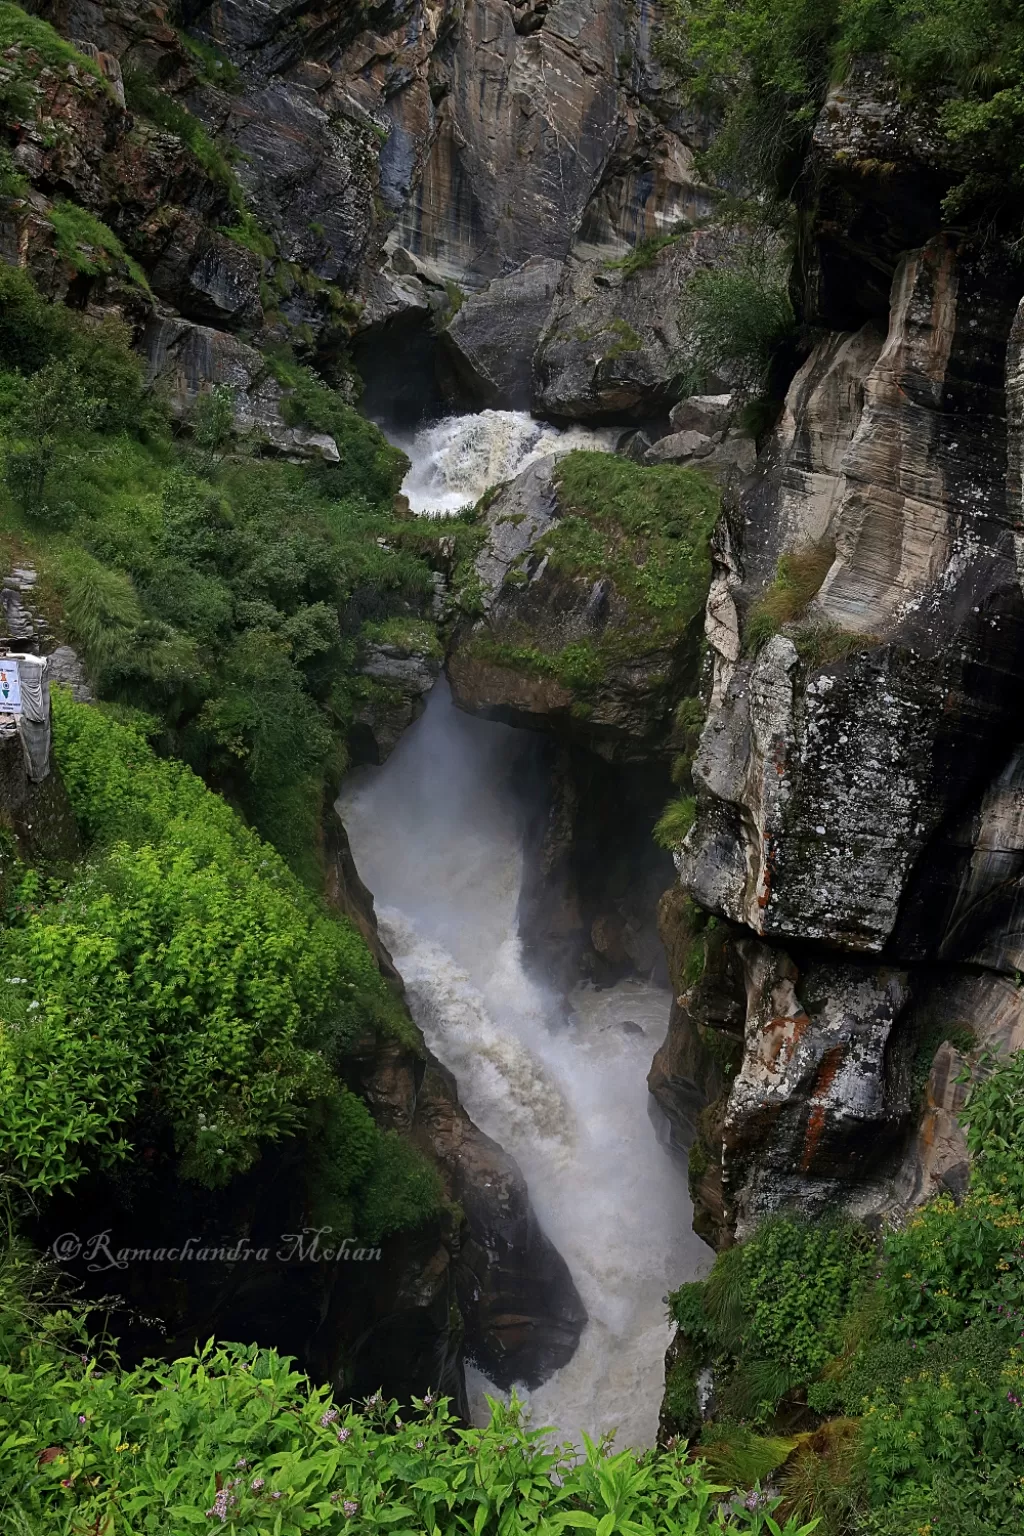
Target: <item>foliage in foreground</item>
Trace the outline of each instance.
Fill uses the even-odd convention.
[[[772,1501],[758,1497],[721,1501],[726,1490],[681,1451],[637,1456],[588,1443],[584,1457],[551,1447],[542,1431],[526,1427],[519,1407],[496,1404],[487,1429],[460,1430],[443,1401],[417,1400],[408,1415],[376,1398],[359,1407],[336,1407],[326,1389],[314,1388],[277,1355],[231,1345],[210,1347],[196,1357],[124,1372],[36,1350],[16,1366],[0,1366],[0,1507],[10,1528],[25,1535],[132,1536],[213,1528],[243,1536],[386,1531],[398,1536],[504,1536],[531,1531],[550,1536],[571,1528],[612,1536],[695,1536],[718,1531],[810,1536],[811,1526],[771,1519]]]
[[[797,1513],[824,1515],[823,1536],[908,1536],[1001,1536],[1024,1522],[1024,1053],[999,1063],[972,1091],[964,1116],[973,1163],[970,1188],[960,1204],[941,1194],[879,1240],[853,1224],[811,1225],[786,1217],[773,1218],[745,1243],[721,1254],[708,1281],[682,1286],[671,1298],[672,1313],[684,1337],[668,1404],[681,1421],[696,1425],[695,1373],[708,1363],[716,1368],[716,1414],[700,1433],[709,1464],[719,1468],[727,1454],[749,1470],[781,1430],[791,1438],[778,1454],[774,1478]],[[807,1420],[839,1412],[812,1433]]]
[[[1,943],[3,1025],[0,1029],[0,1160],[37,1197],[69,1184],[91,1163],[103,1166],[134,1155],[139,1141],[170,1135],[183,1175],[216,1187],[251,1165],[265,1143],[300,1132],[317,1105],[319,1143],[331,1149],[328,1182],[334,1223],[373,1235],[421,1220],[438,1208],[437,1178],[404,1143],[377,1130],[365,1106],[336,1076],[356,1036],[408,1027],[361,937],[347,921],[327,914],[280,858],[183,764],[156,758],[140,729],[57,693],[54,699],[54,751],[80,824],[92,845],[88,861],[61,879],[24,871]]]

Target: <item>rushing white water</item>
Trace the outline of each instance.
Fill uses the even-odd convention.
[[[476,414],[453,416],[422,429],[409,439],[393,435],[393,441],[407,453],[412,464],[402,488],[414,512],[446,518],[477,501],[488,488],[514,477],[541,457],[582,448],[611,451],[619,434],[614,430],[575,427],[563,430],[536,420],[524,412],[486,410]]]
[[[532,741],[522,733],[457,712],[443,680],[433,691],[424,717],[406,734],[384,768],[364,770],[351,781],[339,802],[361,874],[377,898],[381,930],[407,985],[411,1007],[432,1051],[455,1073],[463,1102],[475,1122],[520,1162],[539,1221],[568,1264],[590,1317],[575,1358],[528,1397],[534,1422],[551,1425],[573,1440],[617,1428],[619,1446],[653,1444],[669,1333],[663,1298],[667,1290],[709,1268],[710,1252],[693,1233],[684,1172],[660,1142],[648,1109],[646,1073],[666,1030],[670,997],[664,991],[635,979],[609,989],[577,988],[569,1011],[525,972],[516,929],[522,867],[522,803],[517,787],[527,780]],[[470,1383],[481,1403],[487,1384],[477,1373]]]

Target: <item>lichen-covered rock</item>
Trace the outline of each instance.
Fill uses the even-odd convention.
[[[1005,291],[957,268],[947,247],[940,245],[906,259],[894,283],[890,335],[865,379],[861,417],[849,432],[860,390],[836,386],[840,359],[869,364],[875,344],[867,335],[794,383],[790,413],[832,398],[839,409],[832,426],[818,433],[818,461],[833,457],[833,469],[809,474],[787,461],[786,421],[761,486],[744,501],[752,559],[747,604],[766,583],[763,544],[781,553],[814,539],[834,543],[835,559],[805,616],[747,661],[723,656],[721,704],[708,723],[694,771],[707,803],[682,857],[683,878],[697,899],[759,933],[810,938],[861,950],[880,950],[891,936],[913,868],[1010,723],[1012,677],[1024,666],[1021,593],[1010,536],[1004,524],[1003,392],[984,362],[992,330],[1009,326]],[[972,408],[950,432],[944,407],[965,392]],[[742,608],[734,561],[729,596]],[[836,466],[834,448],[849,443]]]
[[[788,1205],[812,1214],[837,1205],[863,1217],[897,1216],[943,1187],[959,1195],[967,1180],[966,1147],[956,1117],[964,1101],[960,1070],[975,1074],[986,1050],[1016,1050],[1024,1043],[1015,979],[1024,951],[1021,733],[1015,703],[1024,675],[1022,563],[1024,403],[1019,277],[993,252],[982,258],[938,234],[937,200],[949,174],[923,108],[918,122],[867,64],[831,95],[814,135],[815,183],[801,265],[807,317],[828,326],[791,384],[782,417],[748,486],[718,525],[705,627],[712,654],[709,715],[692,772],[699,796],[696,822],[676,856],[683,891],[722,922],[727,965],[709,951],[700,980],[681,993],[651,1081],[682,1142],[695,1133],[690,1169],[699,1227],[719,1243],[749,1232],[763,1215]],[[721,1086],[706,1046],[722,1007],[721,976],[732,1013],[742,1008],[745,1035],[738,1071]],[[685,1091],[692,1082],[712,1102],[694,1118]]]

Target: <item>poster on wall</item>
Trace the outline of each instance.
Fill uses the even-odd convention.
[[[17,660],[8,657],[0,659],[0,715],[20,715],[22,710],[20,678]]]

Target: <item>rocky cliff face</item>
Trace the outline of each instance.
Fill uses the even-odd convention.
[[[183,408],[210,379],[240,387],[256,425],[283,440],[277,387],[261,365],[260,348],[283,339],[321,360],[334,361],[354,337],[371,390],[381,369],[392,410],[416,373],[407,407],[412,415],[430,398],[519,406],[535,397],[550,415],[582,419],[665,414],[686,352],[675,313],[679,276],[721,258],[729,235],[690,226],[709,210],[709,192],[694,170],[694,152],[707,142],[707,126],[676,100],[652,54],[660,13],[656,0],[484,0],[470,7],[456,0],[352,5],[304,0],[297,6],[74,0],[33,0],[31,7],[98,57],[112,87],[78,79],[23,128],[15,158],[46,197],[71,194],[110,224],[147,272],[159,309],[146,334],[155,374],[169,373]],[[228,156],[231,177],[211,177],[177,141],[149,131],[134,108],[154,86],[195,116]],[[5,245],[47,276],[60,297],[61,271],[41,208],[13,221]],[[234,178],[261,239],[230,240],[221,232],[238,219],[228,183]],[[109,282],[91,285],[93,301],[146,310],[145,296]],[[439,356],[438,338],[467,294],[487,290],[476,324],[459,319]],[[518,317],[511,367],[492,336],[512,303]],[[619,267],[644,240],[654,242],[650,261],[624,271]],[[388,371],[387,353],[401,343],[406,383]]]
[[[713,665],[712,708],[693,770],[700,800],[697,822],[676,855],[682,888],[720,924],[696,985],[677,972],[677,1016],[651,1083],[667,1108],[696,1083],[718,1101],[703,1115],[692,1173],[707,1227],[726,1239],[785,1203],[818,1212],[839,1202],[863,1214],[914,1201],[962,1180],[966,1153],[953,1120],[955,1063],[977,1064],[984,1048],[1022,1044],[1016,986],[1019,725],[1015,703],[1024,664],[1021,540],[1020,272],[1009,259],[938,234],[935,155],[925,127],[903,119],[874,72],[864,67],[828,100],[815,136],[817,204],[810,208],[802,279],[812,320],[826,328],[790,388],[784,413],[749,488],[719,526],[707,628]],[[918,179],[913,198],[893,199],[891,178],[871,179],[881,134],[896,178]],[[807,579],[797,602],[778,603],[795,571]],[[679,915],[669,926],[687,958],[694,948]],[[860,163],[856,206],[848,184],[852,159]],[[879,271],[890,273],[885,314],[878,289]],[[678,1135],[694,1131],[676,1105]],[[719,1064],[733,1049],[731,1072],[724,1081]]]

